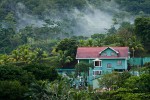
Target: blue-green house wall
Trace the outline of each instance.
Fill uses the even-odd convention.
[[[105,73],[106,72],[110,70],[113,71],[111,70],[118,69],[127,69],[126,60],[124,59],[103,59],[102,62],[102,69]],[[111,68],[107,68],[107,65],[108,63],[112,65],[112,67]],[[122,64],[120,65],[117,64],[118,61],[121,61]]]
[[[103,50],[105,51],[100,52],[100,56],[101,54],[102,58],[95,58],[94,60],[94,58],[78,59],[78,63],[82,62],[91,63],[92,66],[91,67],[89,71],[89,75],[87,79],[88,79],[88,83],[92,85],[92,81],[95,77],[93,75],[93,71],[99,71],[97,70],[101,71],[101,75],[98,76],[98,77],[104,74],[109,73],[110,73],[114,70],[120,70],[118,69],[123,70],[127,70],[127,58],[115,58],[116,55],[117,56],[118,56],[117,51],[111,50],[113,49],[108,48],[108,49]],[[93,68],[94,64],[94,62],[96,59],[100,61],[101,61],[101,66],[97,66]],[[114,56],[114,58],[108,58],[106,57],[106,58],[102,56],[113,56]],[[107,68],[107,64],[111,64],[111,68]],[[119,64],[116,62],[120,61],[121,63],[121,65],[117,65]],[[112,54],[113,52],[113,55]]]
[[[93,76],[93,71],[96,70],[94,71],[98,70],[101,70],[102,71],[101,75],[108,73],[111,73],[113,70],[118,69],[127,70],[127,60],[125,59],[98,59],[101,60],[101,66],[97,67],[91,68],[94,66],[94,60],[95,59],[81,59],[83,60],[79,60],[80,63],[80,61],[90,63],[92,64],[90,65],[93,65],[93,66],[92,66],[91,67],[89,71],[88,81],[90,85],[91,83],[92,85],[92,81],[94,77]],[[107,65],[108,63],[112,65],[112,67],[111,68],[107,68]],[[117,65],[117,62],[120,61],[123,63],[121,65]]]

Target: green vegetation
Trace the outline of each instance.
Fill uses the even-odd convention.
[[[101,80],[99,80],[100,88],[96,90],[92,90],[90,87],[77,89],[72,86],[72,78],[76,77],[81,74],[84,76],[85,84],[86,84],[89,67],[91,65],[84,63],[77,64],[77,61],[75,60],[76,52],[78,46],[82,47],[84,46],[89,47],[112,46],[128,46],[130,50],[131,56],[138,57],[142,57],[150,55],[150,51],[149,47],[150,43],[150,1],[148,0],[43,0],[0,0],[0,100],[71,100],[144,100],[150,100],[150,64],[148,63],[143,66],[140,70],[140,76],[134,76],[127,72],[120,74],[114,72],[103,76]],[[76,74],[69,77],[58,75],[56,68],[76,68]],[[104,24],[102,21],[106,19],[111,19],[107,21],[110,27],[102,30],[106,31],[93,31],[97,33],[93,33],[89,27],[85,28],[91,23],[93,28],[95,23],[99,27]],[[96,18],[102,16],[99,22],[97,18],[94,25],[90,19],[92,17]],[[88,23],[81,21],[87,19]],[[100,87],[106,87],[105,91]],[[100,16],[95,17],[98,12]],[[135,18],[129,19],[132,15]],[[133,25],[131,22],[135,19]],[[89,31],[81,31],[85,29]]]

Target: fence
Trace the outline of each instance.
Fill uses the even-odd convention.
[[[133,65],[138,66],[143,66],[145,63],[150,62],[150,57],[143,57],[145,58],[140,57],[138,58],[130,58],[128,62],[129,64],[133,66]]]

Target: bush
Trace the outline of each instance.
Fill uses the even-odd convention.
[[[0,100],[22,100],[24,98],[24,94],[27,90],[27,87],[20,85],[22,84],[18,81],[0,81]]]
[[[45,65],[39,64],[30,64],[25,66],[24,65],[23,69],[29,72],[30,72],[35,76],[36,80],[46,80],[49,79],[47,80],[52,81],[56,79],[57,79],[58,75],[58,74],[54,67],[50,67]]]
[[[22,67],[17,67],[13,65],[1,65],[0,68],[0,79],[1,81],[10,80],[15,80],[19,81],[23,84],[27,84],[26,83],[28,84],[30,83],[34,80],[34,76],[30,73],[29,73],[21,68]]]

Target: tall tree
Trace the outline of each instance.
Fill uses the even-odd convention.
[[[150,17],[139,17],[141,18],[136,18],[135,21],[135,30],[136,34],[140,39],[141,37],[142,42],[146,48],[146,50],[147,48],[149,53],[150,51],[150,47],[149,49],[150,41]]]

